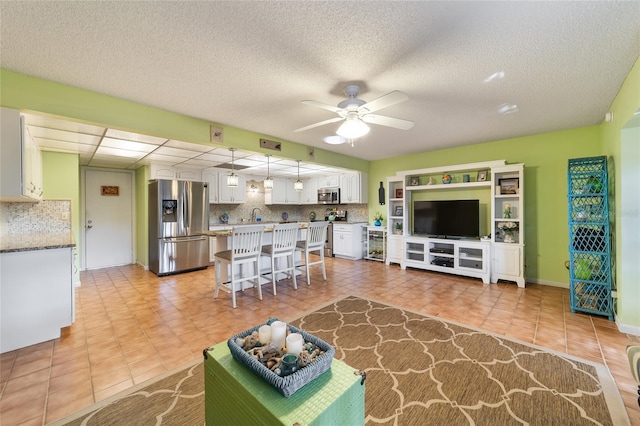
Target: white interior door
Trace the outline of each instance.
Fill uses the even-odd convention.
[[[133,223],[134,219],[133,198],[133,174],[129,171],[108,171],[89,169],[85,169],[84,214],[84,227],[85,269],[92,269],[129,264],[133,263]]]

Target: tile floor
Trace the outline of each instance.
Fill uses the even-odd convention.
[[[484,286],[480,280],[414,270],[401,270],[396,264],[388,267],[378,262],[330,259],[326,261],[328,279],[324,283],[317,267],[312,273],[312,286],[301,280],[296,292],[287,280],[279,283],[275,298],[269,284],[263,286],[264,300],[260,302],[253,288],[238,294],[238,309],[232,309],[229,295],[222,292],[219,299],[214,299],[214,268],[160,278],[136,265],[82,272],[82,286],[76,290],[77,307],[75,324],[63,331],[61,338],[0,355],[0,424],[5,426],[46,424],[201,356],[202,349],[219,342],[272,316],[291,321],[304,313],[346,295],[368,298],[454,321],[605,364],[609,367],[615,379],[633,424],[640,425],[640,409],[637,403],[636,386],[632,379],[624,350],[627,344],[640,342],[640,338],[619,333],[613,323],[602,317],[570,313],[567,289],[529,284],[524,290],[511,283]]]

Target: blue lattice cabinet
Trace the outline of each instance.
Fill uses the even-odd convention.
[[[605,156],[568,160],[568,199],[570,271],[570,295],[572,312],[580,311],[607,316],[612,320],[613,316],[611,261],[607,161]]]

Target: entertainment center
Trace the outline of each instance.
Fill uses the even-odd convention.
[[[507,165],[505,160],[492,161],[401,171],[394,176],[387,178],[388,189],[387,208],[388,218],[387,264],[398,263],[404,269],[408,267],[479,278],[485,283],[496,283],[499,279],[516,282],[519,287],[524,287],[524,168],[523,164]]]

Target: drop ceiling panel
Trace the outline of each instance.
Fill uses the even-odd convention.
[[[97,126],[55,118],[47,116],[43,116],[32,114],[23,114],[25,117],[27,125],[31,126],[47,128],[67,131],[75,133],[80,133],[100,136],[104,134],[106,128]]]
[[[158,148],[157,145],[150,144],[118,139],[108,138],[104,138],[100,146],[101,148],[104,147],[112,148],[127,151],[134,151],[144,153],[149,153]],[[124,156],[129,156],[125,153],[123,153]]]
[[[42,149],[40,150],[74,153],[92,153],[96,150],[96,146],[92,145],[79,144],[72,142],[55,140],[39,138],[34,138],[35,142]]]
[[[145,143],[156,145],[160,145],[166,142],[168,139],[158,137],[135,133],[113,129],[107,129],[105,136],[113,138]]]
[[[29,131],[32,137],[37,138],[49,139],[72,142],[90,145],[97,145],[100,143],[101,137],[99,136],[73,132],[69,131],[52,129],[34,126],[30,126]]]
[[[202,153],[195,151],[189,151],[182,149],[162,146],[155,149],[154,153],[166,156],[176,157],[177,162],[180,158],[184,159],[185,158],[193,158],[198,156]]]
[[[216,149],[213,147],[192,143],[175,140],[168,140],[163,146],[176,148],[200,152],[208,152]]]

